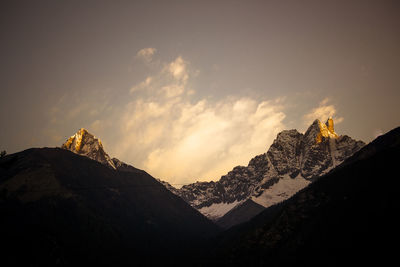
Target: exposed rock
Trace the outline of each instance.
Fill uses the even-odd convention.
[[[69,138],[61,147],[61,148],[72,151],[74,153],[88,157],[116,170],[116,168],[114,163],[109,156],[105,151],[100,140],[83,128],[81,128],[78,132]]]
[[[345,135],[340,137],[334,130],[334,122],[330,117],[325,124],[316,119],[303,135],[296,130],[286,130],[279,133],[268,151],[251,159],[247,167],[238,166],[215,182],[199,182],[187,185],[177,189],[170,185],[166,187],[181,197],[201,212],[207,210],[207,216],[215,220],[225,214],[212,206],[219,207],[225,212],[227,206],[234,202],[239,204],[251,198],[255,202],[265,207],[275,204],[277,200],[281,201],[288,198],[314,180],[338,165],[365,145],[362,141],[356,141]],[[214,210],[216,214],[209,214],[210,210]]]
[[[398,212],[400,205],[400,183],[398,177],[398,164],[400,160],[400,127],[379,137],[357,152],[332,172],[321,177],[309,186],[282,203],[266,209],[248,222],[222,233],[217,240],[210,241],[210,254],[216,255],[208,262],[223,262],[227,266],[317,266],[321,265],[338,266],[390,265],[398,259],[398,242],[400,235]]]
[[[334,121],[330,117],[325,124],[316,119],[303,135],[296,130],[286,130],[279,133],[268,151],[251,159],[248,166],[238,166],[215,182],[198,182],[184,186],[178,189],[166,182],[159,180],[170,191],[184,199],[185,201],[211,219],[216,220],[220,218],[231,209],[249,199],[265,207],[270,206],[289,197],[320,176],[328,172],[364,146],[363,142],[354,140],[347,136],[338,136],[334,130]],[[111,159],[104,150],[100,140],[83,128],[65,142],[61,147],[77,154],[89,157],[113,169],[132,172],[137,172],[141,171],[115,158]]]

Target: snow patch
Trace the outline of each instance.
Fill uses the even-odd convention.
[[[253,201],[267,208],[273,205],[283,201],[291,197],[297,192],[307,186],[310,182],[302,177],[300,175],[293,179],[287,175],[282,178],[276,183],[269,188],[265,190],[259,197],[252,197]]]
[[[212,220],[216,220],[223,216],[224,215],[233,208],[240,203],[242,202],[240,201],[235,200],[234,202],[230,203],[215,203],[210,206],[201,208],[202,209],[198,209],[199,211],[200,212],[207,217]]]

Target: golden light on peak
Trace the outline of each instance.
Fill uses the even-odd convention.
[[[318,143],[322,142],[323,138],[338,138],[338,135],[335,133],[334,128],[334,123],[332,118],[329,118],[325,124],[321,123],[319,119],[318,122],[318,123],[320,131],[317,135],[316,139],[316,143]]]

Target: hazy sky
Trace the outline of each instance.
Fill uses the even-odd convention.
[[[279,131],[294,128],[303,131],[316,117],[325,120],[331,115],[336,123],[336,132],[369,142],[376,136],[400,125],[400,1],[203,1],[165,1],[18,1],[2,2],[0,21],[1,36],[0,103],[0,149],[12,153],[31,147],[59,146],[82,126],[101,139],[109,154],[172,183],[184,183],[200,180],[215,180],[238,164],[246,165],[251,158],[266,151]]]

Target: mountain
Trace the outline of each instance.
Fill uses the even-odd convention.
[[[247,200],[236,206],[229,211],[222,217],[215,222],[224,229],[227,229],[235,225],[240,224],[249,220],[255,216],[260,213],[265,209],[264,206],[262,206],[256,203],[250,199],[247,199]]]
[[[341,266],[388,265],[397,260],[400,234],[398,211],[400,207],[400,182],[398,178],[398,165],[400,161],[400,127],[376,139],[356,153],[333,171],[321,177],[286,201],[268,208],[248,222],[234,227],[220,235],[218,239],[209,244],[214,248],[206,254],[213,255],[212,262],[230,266],[291,266],[308,265]]]
[[[100,142],[85,130],[81,130],[62,146],[71,149],[74,153],[66,149],[52,148],[29,149],[18,153],[8,155],[0,159],[0,234],[2,242],[2,262],[11,265],[62,265],[99,264],[106,265],[174,263],[176,259],[176,251],[180,251],[183,259],[189,256],[204,239],[217,233],[220,229],[200,213],[166,188],[147,173],[114,159],[110,161]],[[98,160],[92,160],[87,155]]]
[[[264,207],[268,207],[286,199],[338,165],[365,145],[362,141],[356,141],[345,135],[340,137],[334,130],[334,122],[330,117],[325,124],[316,119],[303,135],[296,130],[286,130],[279,133],[268,151],[251,159],[247,167],[238,166],[215,182],[198,182],[183,186],[179,190],[164,182],[164,185],[174,193],[180,196],[192,206],[209,218],[218,222],[225,214],[238,205],[241,205],[250,199],[254,202]],[[243,215],[243,219],[239,218],[238,210],[246,210],[242,208],[235,211],[236,220],[224,219],[221,225],[232,226],[225,221],[238,221],[251,217],[249,210]],[[260,209],[253,209],[253,217],[258,213]]]
[[[97,161],[111,168],[116,169],[116,167],[113,161],[109,156],[104,150],[103,146],[100,140],[83,128],[82,127],[79,131],[72,136],[63,144],[62,144],[61,148],[69,150],[77,154],[82,155]]]

